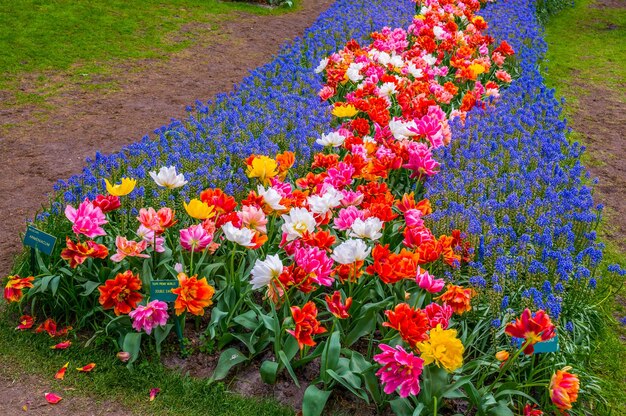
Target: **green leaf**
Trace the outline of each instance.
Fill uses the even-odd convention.
[[[425,405],[423,403],[419,403],[416,407],[412,414],[412,416],[419,416],[421,415],[423,410],[425,409]]]
[[[288,358],[284,351],[280,350],[278,354],[281,362],[285,367],[292,378],[297,387],[301,387]]]
[[[257,318],[256,311],[250,310],[242,314],[237,316],[232,320],[248,330],[255,330],[259,326],[259,322]]]
[[[126,352],[130,353],[131,356],[128,362],[129,368],[133,362],[138,358],[140,349],[142,333],[132,332],[128,332],[124,337],[122,345],[122,350]]]
[[[142,270],[141,277],[143,288],[148,292],[149,292],[150,284],[152,280],[152,272],[151,268],[152,264],[152,258],[148,258],[144,260]]]
[[[315,385],[311,384],[306,390],[304,394],[302,405],[302,412],[303,416],[320,416],[323,411],[327,401],[331,394],[331,391],[326,391],[318,389]]]
[[[62,276],[56,276],[51,280],[50,284],[50,288],[53,296],[56,296],[56,292],[57,292],[61,277]]]
[[[329,338],[326,342],[321,358],[320,375],[325,383],[329,382],[326,370],[329,369],[336,370],[338,365],[341,347],[340,342],[340,331],[335,331]]]
[[[442,391],[440,395],[442,397],[449,398],[453,398],[466,397],[460,390],[463,386],[471,381],[471,374],[460,378],[455,382],[451,385]],[[461,394],[459,397],[459,391]]]
[[[164,326],[157,326],[154,330],[154,336],[156,344],[156,350],[158,355],[160,356],[161,352],[161,346],[162,342],[166,339],[174,325],[172,324],[168,324]]]
[[[79,294],[82,296],[88,296],[92,294],[95,289],[101,285],[101,283],[99,282],[92,281],[88,281],[81,285],[84,289],[83,293]]]
[[[200,274],[200,276],[208,278],[212,277],[212,276],[219,268],[224,266],[224,262],[220,262],[216,263],[213,263],[208,265],[203,268]]]
[[[358,397],[362,398],[364,400],[369,404],[369,398],[365,392],[360,388],[360,379],[350,372],[340,375],[331,369],[326,369],[327,373],[334,379],[351,392]],[[358,380],[358,386],[355,386],[355,380]]]
[[[372,310],[372,312],[365,314],[365,316],[358,319],[357,323],[354,328],[350,332],[346,338],[345,341],[346,346],[350,346],[355,343],[358,339],[367,334],[372,332],[376,327],[376,321],[375,314]]]
[[[231,368],[247,360],[247,357],[243,355],[240,351],[234,348],[230,348],[223,351],[219,358],[218,363],[215,370],[213,374],[210,378],[209,381],[215,381],[224,379],[228,374]]]
[[[300,349],[296,339],[293,336],[289,336],[285,342],[282,349],[285,353],[287,357],[290,360],[294,358]]]
[[[497,405],[488,410],[488,415],[493,416],[514,416],[514,413],[510,410],[505,401],[501,401],[497,403]]]
[[[262,364],[260,368],[260,374],[263,381],[268,384],[275,384],[277,375],[279,369],[279,365],[276,361],[271,361],[266,360]],[[305,395],[306,397],[306,392]]]
[[[403,398],[398,398],[390,402],[390,405],[395,415],[402,416],[407,416],[412,415],[413,411],[412,407],[410,403],[407,399]]]

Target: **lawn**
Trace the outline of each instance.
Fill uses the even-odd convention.
[[[193,38],[193,30],[183,30],[183,37],[171,35],[183,28],[192,29],[194,25],[210,24],[230,13],[238,11],[260,14],[271,14],[282,13],[289,9],[282,8],[272,9],[252,4],[235,2],[224,2],[216,0],[167,0],[156,2],[149,0],[120,0],[102,1],[80,0],[20,0],[22,1],[0,1],[0,74],[13,74],[23,72],[53,70],[65,70],[76,64],[84,65],[116,59],[143,58],[153,58],[186,47]]]

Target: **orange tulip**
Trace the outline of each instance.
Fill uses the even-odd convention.
[[[215,292],[214,288],[208,284],[206,278],[198,280],[196,275],[189,277],[184,273],[178,274],[179,288],[172,289],[172,293],[179,295],[175,302],[175,311],[176,315],[180,315],[186,311],[194,315],[201,316],[204,314],[204,308],[209,306],[213,303],[211,299]]]
[[[471,300],[475,295],[475,291],[470,288],[464,288],[459,286],[448,284],[447,287],[447,292],[435,299],[441,300],[451,306],[455,313],[460,315],[472,309]]]
[[[567,366],[561,370],[557,370],[551,379],[549,387],[550,398],[557,408],[563,411],[572,409],[572,403],[576,402],[579,390],[579,380],[576,375],[568,372],[573,367]]]

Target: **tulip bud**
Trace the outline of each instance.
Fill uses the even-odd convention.
[[[503,362],[507,360],[508,360],[509,356],[510,355],[508,351],[504,350],[500,350],[502,351],[497,352],[495,356],[497,360]]]
[[[123,351],[119,351],[116,356],[120,361],[125,362],[129,361],[131,354],[127,352]]]

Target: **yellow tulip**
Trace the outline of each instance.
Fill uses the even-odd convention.
[[[266,156],[255,156],[247,167],[247,176],[250,178],[258,178],[264,184],[268,184],[270,179],[278,175],[278,166],[277,162],[273,159]]]
[[[485,68],[483,65],[476,63],[472,63],[468,68],[469,70],[472,74],[472,79],[474,79],[479,75],[485,72]]]
[[[198,199],[193,199],[188,203],[183,202],[185,209],[189,216],[196,219],[204,220],[215,216],[215,213],[213,207]]]
[[[434,362],[437,366],[442,367],[448,372],[452,372],[461,367],[463,363],[463,359],[464,347],[461,341],[457,337],[457,331],[453,329],[443,330],[440,324],[430,331],[430,337],[428,341],[416,343],[416,347],[421,353],[421,357],[424,361],[424,365],[428,365]]]
[[[357,114],[358,110],[352,105],[348,104],[349,105],[339,105],[334,107],[332,111],[332,114],[338,118],[351,117]]]
[[[121,182],[120,184],[112,185],[106,178],[105,180],[107,192],[111,195],[116,196],[124,196],[132,192],[137,184],[137,180],[129,178],[122,178]]]

